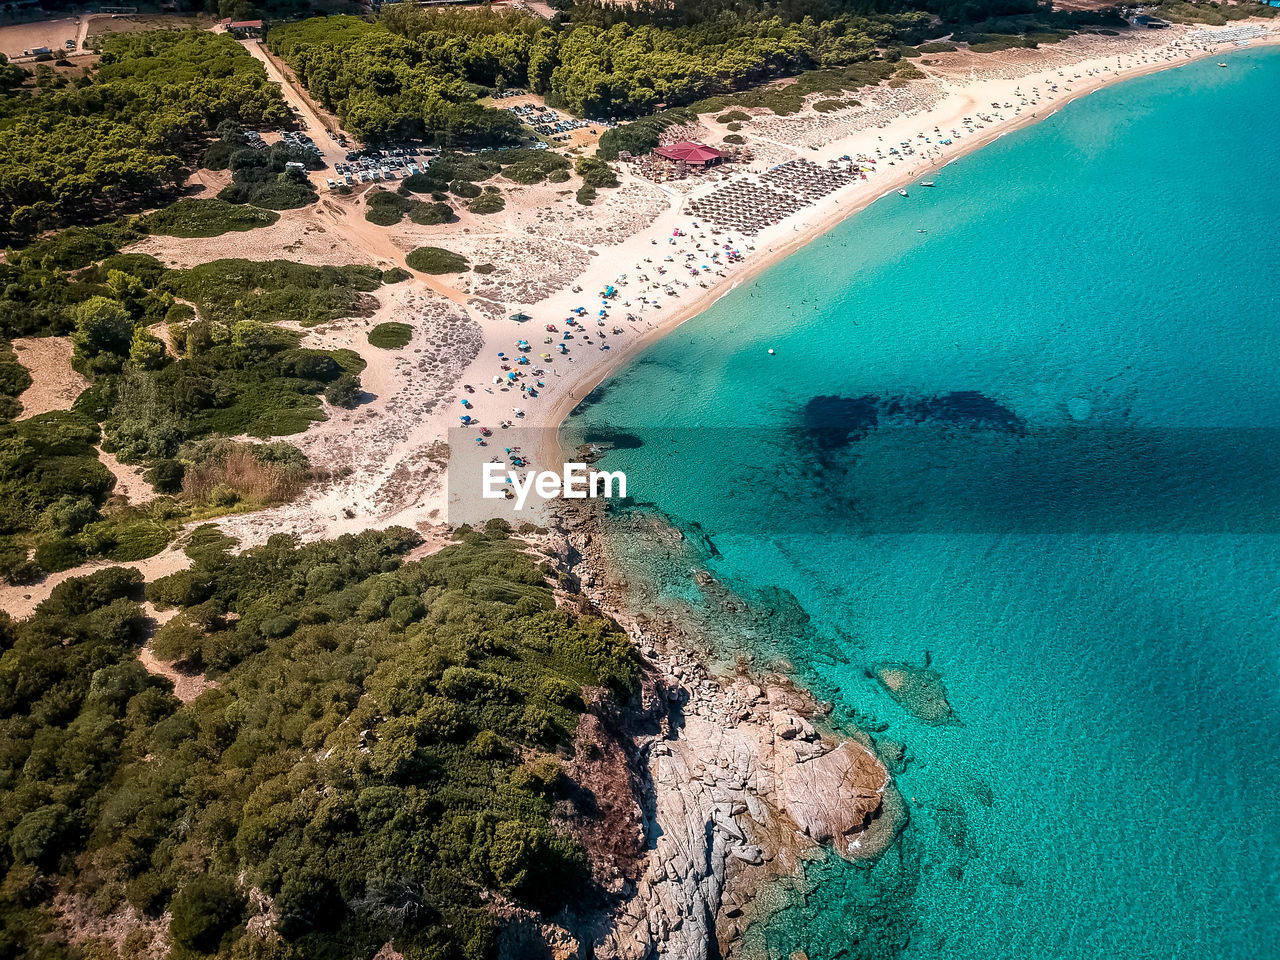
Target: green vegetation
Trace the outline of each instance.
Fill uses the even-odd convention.
[[[529,43],[539,21],[523,15],[501,15],[514,27],[518,20],[523,31],[510,34],[495,32],[469,36],[466,24],[500,16],[461,11],[441,11],[433,21],[440,28],[418,33],[411,39],[387,27],[397,16],[418,11],[389,9],[377,24],[352,17],[319,18],[272,28],[269,37],[270,48],[288,62],[312,95],[339,116],[345,129],[364,141],[419,138],[449,146],[479,146],[512,143],[519,139],[521,126],[509,112],[482,109],[476,101],[481,93],[471,84],[486,59],[492,62],[488,77],[505,58],[502,43]],[[460,54],[470,61],[466,77],[455,59]]]
[[[1212,26],[1223,26],[1229,22],[1254,17],[1275,17],[1280,14],[1280,10],[1265,4],[1253,2],[1241,2],[1234,6],[1219,2],[1193,3],[1186,0],[1159,0],[1148,6],[1147,13],[1178,23],[1202,23]]]
[[[606,131],[601,137],[597,149],[597,156],[606,161],[616,160],[621,152],[628,152],[639,155],[649,152],[660,144],[661,133],[671,126],[696,120],[694,111],[680,108],[664,111]]]
[[[877,60],[863,60],[837,68],[807,70],[800,73],[794,82],[782,87],[764,87],[745,91],[738,94],[719,96],[691,105],[690,109],[699,113],[713,112],[732,106],[768,109],[779,115],[791,115],[801,110],[810,96],[820,94],[832,97],[867,86],[873,86],[891,77],[895,70],[895,64]]]
[[[448,203],[436,202],[431,203],[419,202],[412,207],[409,212],[409,218],[414,223],[422,225],[436,225],[452,222],[456,217],[453,209]]]
[[[505,151],[500,155],[505,159],[518,154],[518,158],[503,167],[502,176],[516,183],[525,184],[534,184],[543,182],[556,173],[567,171],[570,162],[562,156],[549,150],[529,150],[525,151]]]
[[[0,240],[24,239],[73,219],[83,224],[154,204],[173,194],[198,144],[226,119],[253,126],[288,124],[290,115],[277,86],[267,81],[263,69],[232,37],[193,30],[135,34],[113,33],[105,41],[100,65],[85,79],[34,95],[23,87],[0,96]]]
[[[416,202],[403,195],[376,188],[368,194],[366,200],[367,204],[365,220],[383,226],[391,226],[401,221],[404,215],[412,209]]]
[[[478,184],[463,180],[454,180],[449,185],[450,192],[456,196],[469,199],[479,197],[482,192],[482,188]]]
[[[500,212],[505,209],[506,202],[499,192],[485,192],[484,194],[468,203],[467,208],[471,213],[479,215],[487,215]]]
[[[373,346],[385,349],[398,349],[407,345],[412,339],[413,329],[411,325],[400,322],[388,322],[379,324],[372,329],[368,335],[368,342]]]
[[[625,698],[638,686],[639,669],[625,634],[603,620],[558,609],[541,568],[495,524],[424,560],[404,565],[399,558],[420,539],[407,529],[372,532],[299,548],[284,535],[232,557],[218,536],[192,537],[193,567],[145,586],[149,600],[178,610],[154,638],[156,653],[217,678],[218,686],[185,705],[136,660],[144,634],[140,576],[117,567],[60,584],[28,621],[0,619],[0,742],[6,747],[0,786],[0,924],[6,955],[62,960],[76,955],[51,925],[53,892],[71,879],[103,915],[130,906],[151,918],[170,912],[175,955],[370,957],[387,941],[405,956],[478,958],[491,956],[500,923],[487,890],[548,913],[591,895],[583,851],[555,824],[576,802],[558,755],[570,749],[589,685]],[[246,931],[254,889],[272,898],[275,947]]]
[[[746,138],[739,134],[728,134],[723,139],[724,143],[732,145],[741,145],[746,142]]]
[[[383,284],[393,284],[402,282],[411,279],[412,275],[409,271],[399,267],[393,267],[383,271],[381,278]]]
[[[741,110],[731,110],[715,118],[717,122],[723,124],[730,124],[736,122],[746,122],[751,120],[751,115]]]
[[[360,402],[360,360],[352,351],[303,350],[300,334],[273,325],[280,320],[307,325],[369,312],[383,273],[368,267],[311,267],[286,262],[222,261],[170,272],[151,256],[114,253],[120,243],[139,235],[130,225],[70,229],[32,245],[1,266],[0,331],[5,337],[27,334],[69,334],[74,348],[72,365],[92,381],[72,410],[10,423],[28,376],[8,350],[0,352],[0,573],[18,583],[98,557],[129,561],[154,554],[190,519],[279,502],[297,495],[309,469],[295,449],[276,444],[230,445],[210,438],[247,435],[265,438],[299,432],[325,415],[321,398],[340,406]],[[139,508],[107,499],[116,481],[97,457],[97,443],[126,463],[140,464],[162,497]],[[173,348],[152,331],[163,323]],[[174,297],[194,302],[198,312]]]
[[[428,246],[418,248],[408,254],[406,261],[409,267],[422,273],[440,274],[466,272],[469,268],[469,264],[465,257],[442,248]]]
[[[0,339],[0,420],[14,419],[20,414],[20,403],[17,398],[31,385],[32,381],[28,371],[18,359],[11,345],[6,340]]]
[[[823,113],[835,112],[855,103],[857,101],[852,102],[839,99],[828,99],[816,101],[813,105],[813,108],[816,112]]]
[[[271,225],[278,221],[279,215],[271,211],[234,205],[220,199],[195,199],[187,198],[144,218],[146,227],[153,233],[186,238],[214,237],[231,231],[243,231]]]
[[[609,188],[618,186],[619,182],[615,171],[605,162],[593,157],[582,157],[577,162],[575,166],[576,171],[583,180],[586,186],[598,188]]]
[[[587,206],[592,205],[597,197],[597,192],[595,188],[589,185],[584,185],[576,191],[576,200],[580,205]]]
[[[244,320],[262,323],[289,322],[310,326],[346,317],[369,315],[376,303],[368,294],[381,286],[381,271],[373,267],[355,266],[309,266],[282,260],[259,262],[237,259],[212,261],[189,269],[168,272],[160,288],[195,304],[203,319],[216,318],[225,325]]]
[[[922,44],[917,47],[918,52],[922,54],[935,54],[940,53],[955,52],[958,48],[955,44],[947,42],[931,42]]]

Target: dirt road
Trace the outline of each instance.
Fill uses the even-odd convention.
[[[264,65],[268,78],[279,85],[286,100],[299,116],[307,133],[312,137],[330,168],[337,163],[345,161],[347,150],[338,143],[323,121],[292,82],[285,75],[262,47],[260,41],[252,39],[240,40],[247,51]]]

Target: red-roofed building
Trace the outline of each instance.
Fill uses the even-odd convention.
[[[673,162],[681,162],[691,166],[709,167],[724,161],[727,155],[720,151],[708,146],[687,141],[683,141],[672,145],[658,147],[653,151],[655,155]]]
[[[263,32],[263,20],[232,21],[228,19],[223,21],[226,30],[234,36],[238,38],[249,36],[261,36]]]

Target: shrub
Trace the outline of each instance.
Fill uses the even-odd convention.
[[[463,180],[455,180],[449,184],[449,190],[455,195],[464,198],[474,198],[480,196],[482,192],[482,188],[478,184]]]
[[[50,573],[58,572],[69,569],[83,563],[86,558],[86,551],[80,543],[71,539],[56,539],[44,540],[36,545],[34,559],[41,569]]]
[[[569,163],[567,159],[549,150],[529,151],[529,156],[524,156],[502,169],[502,177],[517,183],[529,185],[539,183],[561,172],[567,174]]]
[[[405,212],[409,211],[415,203],[406,197],[399,194],[380,189],[371,192],[367,198],[366,220],[382,226],[390,226],[399,222]]]
[[[368,342],[373,346],[385,349],[399,349],[408,344],[412,338],[413,329],[409,324],[397,322],[387,322],[376,325],[368,334]]]
[[[171,906],[172,917],[169,926],[169,935],[177,944],[202,953],[213,953],[219,950],[223,937],[243,920],[247,900],[232,880],[214,875],[197,875],[187,882],[173,899]]]
[[[723,139],[724,144],[739,145],[746,143],[746,138],[739,134],[728,134]]]
[[[403,215],[402,211],[394,207],[383,205],[381,206],[369,206],[365,213],[365,219],[369,222],[382,226],[393,226],[401,220]]]
[[[417,202],[409,209],[409,218],[414,223],[422,225],[435,225],[447,223],[454,219],[454,211],[447,203],[437,202],[430,203],[422,202]]]
[[[40,807],[25,815],[13,828],[9,838],[9,847],[16,860],[50,867],[67,848],[66,840],[70,829],[70,812],[63,804],[52,804]]]
[[[619,182],[615,172],[606,162],[590,157],[584,157],[577,160],[576,171],[582,178],[585,185],[598,188],[605,187],[617,187]]]
[[[576,199],[579,204],[586,206],[591,205],[595,200],[597,195],[595,188],[585,185],[576,191]]]
[[[417,248],[408,255],[406,261],[409,267],[422,273],[439,274],[467,272],[469,264],[465,257],[442,248],[429,246]]]
[[[401,182],[401,188],[416,193],[431,193],[440,189],[446,184],[438,178],[424,173],[419,173],[411,175]]]
[[[269,210],[232,204],[220,199],[204,199],[186,198],[145,218],[146,227],[153,233],[184,238],[207,238],[233,231],[245,231],[274,224],[279,220],[279,214]]]
[[[412,274],[408,271],[399,267],[393,267],[382,272],[382,282],[385,284],[393,284],[405,281],[411,278]]]
[[[353,408],[359,404],[362,394],[361,383],[358,376],[350,373],[343,373],[325,389],[324,394],[325,398],[330,404],[348,409]]]
[[[716,117],[716,122],[724,124],[735,122],[751,121],[751,115],[741,110],[733,110]]]
[[[234,204],[251,204],[258,207],[274,210],[296,209],[318,201],[318,195],[309,184],[302,184],[290,181],[246,184],[242,183],[233,183],[219,192],[218,199]]]
[[[485,215],[497,213],[505,209],[505,199],[498,193],[486,193],[485,194],[469,202],[467,206],[469,211],[478,215]]]
[[[473,269],[474,272],[483,275],[489,275],[495,272],[497,268],[494,264],[488,263],[476,265]]]
[[[827,113],[837,111],[844,108],[846,105],[845,101],[837,99],[825,99],[817,101],[813,104],[813,108],[816,112],[823,113]]]

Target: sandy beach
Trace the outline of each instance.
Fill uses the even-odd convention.
[[[507,207],[498,215],[478,216],[458,205],[458,220],[448,225],[378,227],[364,219],[368,187],[346,197],[326,191],[319,171],[320,203],[285,213],[269,228],[204,240],[151,236],[130,249],[154,255],[168,266],[186,266],[222,257],[285,258],[305,263],[400,265],[415,247],[434,244],[461,253],[484,271],[414,278],[381,289],[376,315],[331,322],[305,331],[306,346],[353,348],[365,358],[365,402],[354,410],[326,409],[329,419],[287,439],[307,452],[320,478],[301,498],[284,506],[224,518],[219,524],[248,548],[282,532],[310,541],[398,523],[416,529],[434,543],[444,542],[451,527],[493,516],[541,522],[547,511],[535,498],[519,513],[508,500],[480,498],[484,464],[516,457],[526,467],[558,469],[564,460],[558,427],[591,390],[644,349],[739,285],[880,198],[925,179],[934,170],[1109,84],[1239,48],[1190,39],[1200,28],[1177,26],[1167,30],[1073,37],[1054,45],[979,55],[960,50],[911,61],[924,77],[849,93],[857,100],[832,113],[806,108],[785,118],[757,108],[739,130],[753,158],[686,179],[653,184],[629,164],[619,163],[620,187],[602,190],[592,207],[577,205],[571,184],[517,185],[498,179]],[[820,172],[846,166],[841,157],[862,158],[860,175],[753,235],[714,227],[689,209],[728,188],[767,196],[773,168],[802,161]],[[401,350],[380,350],[366,342],[371,326],[391,319],[414,327],[413,340]],[[0,603],[8,610],[28,610],[70,571],[34,587],[0,587]],[[708,114],[668,135],[723,146],[728,128]],[[1275,24],[1258,21],[1265,34],[1250,40],[1246,49],[1280,42]],[[54,358],[32,370],[37,384],[50,382]],[[527,364],[518,364],[520,339],[528,341]],[[601,291],[615,287],[603,317]],[[183,557],[170,548],[166,568]]]
[[[462,380],[478,388],[504,373],[498,351],[511,355],[517,338],[529,338],[535,358],[550,346],[538,344],[546,321],[560,325],[576,306],[586,306],[587,330],[601,303],[598,293],[611,284],[620,294],[609,306],[606,328],[621,326],[625,332],[608,340],[608,350],[572,348],[569,358],[553,357],[536,400],[529,400],[510,388],[471,396],[470,414],[478,425],[512,424],[523,438],[535,438],[538,448],[515,451],[528,465],[555,470],[566,457],[559,439],[559,425],[590,391],[646,347],[707,308],[730,291],[877,200],[912,185],[960,157],[1108,85],[1241,48],[1190,41],[1197,28],[1179,27],[1119,37],[1081,36],[1035,50],[1018,50],[996,55],[940,54],[916,62],[926,77],[897,89],[885,85],[858,93],[860,107],[823,115],[809,110],[791,117],[775,118],[769,112],[742,127],[750,142],[774,147],[763,161],[723,168],[731,180],[747,179],[784,160],[800,157],[820,165],[844,156],[877,158],[873,172],[751,238],[731,231],[714,232],[704,221],[686,212],[690,202],[712,191],[724,179],[683,181],[683,194],[664,183],[672,205],[647,228],[607,249],[570,286],[538,302],[506,304],[534,318],[523,325],[507,322],[486,326],[484,346]],[[653,303],[618,306],[636,294],[636,276],[666,254],[705,256],[711,249],[730,245],[744,257],[703,274],[704,285],[687,285]],[[493,442],[485,447],[454,443],[450,466],[459,476],[480,478],[483,462],[494,459]],[[529,520],[531,511],[501,513],[502,501],[477,501],[456,489],[445,512],[462,520],[475,520],[475,509]],[[1268,21],[1259,23],[1271,33],[1249,42],[1248,48],[1280,42],[1280,35]],[[699,120],[713,146],[724,130],[709,115]],[[907,141],[917,145],[914,153],[894,159],[884,151]],[[476,431],[453,430],[454,438],[468,440]]]

